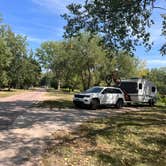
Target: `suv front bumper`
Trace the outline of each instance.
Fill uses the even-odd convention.
[[[89,98],[74,98],[73,101],[74,104],[77,104],[80,105],[78,104],[83,105],[90,105],[91,103],[91,99]]]

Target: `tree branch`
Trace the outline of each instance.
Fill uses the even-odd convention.
[[[164,8],[159,6],[155,6],[152,8],[164,10],[166,11],[166,8]]]

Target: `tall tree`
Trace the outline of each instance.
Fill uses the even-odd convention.
[[[99,71],[102,70],[102,66],[106,64],[103,63],[106,61],[106,56],[105,52],[102,47],[98,45],[98,43],[100,39],[99,37],[96,37],[91,40],[89,40],[89,34],[81,34],[81,36],[77,38],[75,38],[70,41],[72,46],[72,47],[70,50],[70,67],[72,67],[72,69],[81,79],[83,89],[87,89],[88,88],[92,85],[94,84],[98,84],[100,82],[98,78],[99,74]]]
[[[157,86],[157,88],[160,94],[166,95],[166,85],[165,87],[166,83],[166,67],[162,68],[156,69],[151,69],[148,73],[146,77],[148,79],[154,82]]]
[[[66,85],[72,89],[76,87],[80,87],[80,83],[84,90],[90,87],[95,82],[97,82],[97,73],[103,64],[104,59],[105,57],[105,53],[102,48],[102,47],[98,45],[99,38],[95,38],[90,41],[89,40],[89,35],[87,34],[83,34],[78,38],[73,38],[72,40],[61,42],[45,42],[41,44],[41,47],[36,50],[36,55],[38,56],[39,60],[44,68],[53,72],[56,79],[55,82],[57,81],[62,84]]]
[[[27,55],[27,46],[26,37],[20,36],[22,35],[17,35],[13,32],[12,31],[10,27],[9,26],[6,30],[6,39],[7,45],[10,49],[10,51],[13,57],[12,62],[10,66],[7,71],[10,79],[9,87],[12,86],[16,87],[20,87],[20,85],[22,80],[21,69],[22,71],[23,60]]]
[[[19,81],[19,84],[21,88],[28,88],[32,86],[37,86],[39,83],[41,71],[40,65],[39,64],[33,57],[29,56],[30,57],[24,57],[22,61],[22,67],[21,65],[20,75],[21,77]]]
[[[7,26],[3,24],[0,24],[0,90],[1,88],[1,87],[6,86],[8,85],[9,81],[8,73],[7,70],[11,64],[13,58],[11,52],[11,51],[7,44],[6,39],[6,30]],[[1,17],[0,19],[0,23],[2,21]]]
[[[22,88],[27,87],[27,88],[32,85],[35,85],[40,75],[41,70],[39,65],[37,61],[35,59],[32,54],[30,55],[28,54],[26,37],[20,36],[22,35],[17,35],[12,31],[10,27],[6,25],[0,24],[0,87],[9,87],[9,91],[11,86],[13,87]]]
[[[62,79],[63,79],[65,71],[66,65],[67,60],[65,55],[66,55],[64,44],[63,42],[58,42],[48,41],[50,42],[45,42],[41,44],[41,47],[36,50],[36,56],[38,57],[39,61],[44,69],[48,71],[51,70],[54,74],[57,80],[56,81],[58,80],[58,89],[60,89]]]
[[[139,63],[137,58],[133,57],[129,54],[125,52],[121,52],[115,57],[116,63],[116,67],[118,70],[119,76],[122,78],[126,78],[135,77],[137,74],[137,69],[138,63]]]

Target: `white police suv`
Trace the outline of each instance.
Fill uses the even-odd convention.
[[[104,105],[111,106],[109,105],[114,105],[118,108],[121,108],[123,105],[125,101],[124,95],[123,91],[119,88],[115,87],[104,87],[96,86],[98,87],[93,87],[89,89],[84,92],[77,94],[74,95],[73,102],[76,107],[79,107],[85,105],[89,106],[93,109],[97,109],[99,106]]]

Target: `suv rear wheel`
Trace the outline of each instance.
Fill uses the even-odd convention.
[[[96,99],[92,99],[91,104],[91,109],[95,110],[95,109],[99,108],[100,104],[98,100]]]
[[[122,99],[118,99],[117,104],[116,102],[116,107],[119,109],[124,106],[122,105],[124,104]]]

